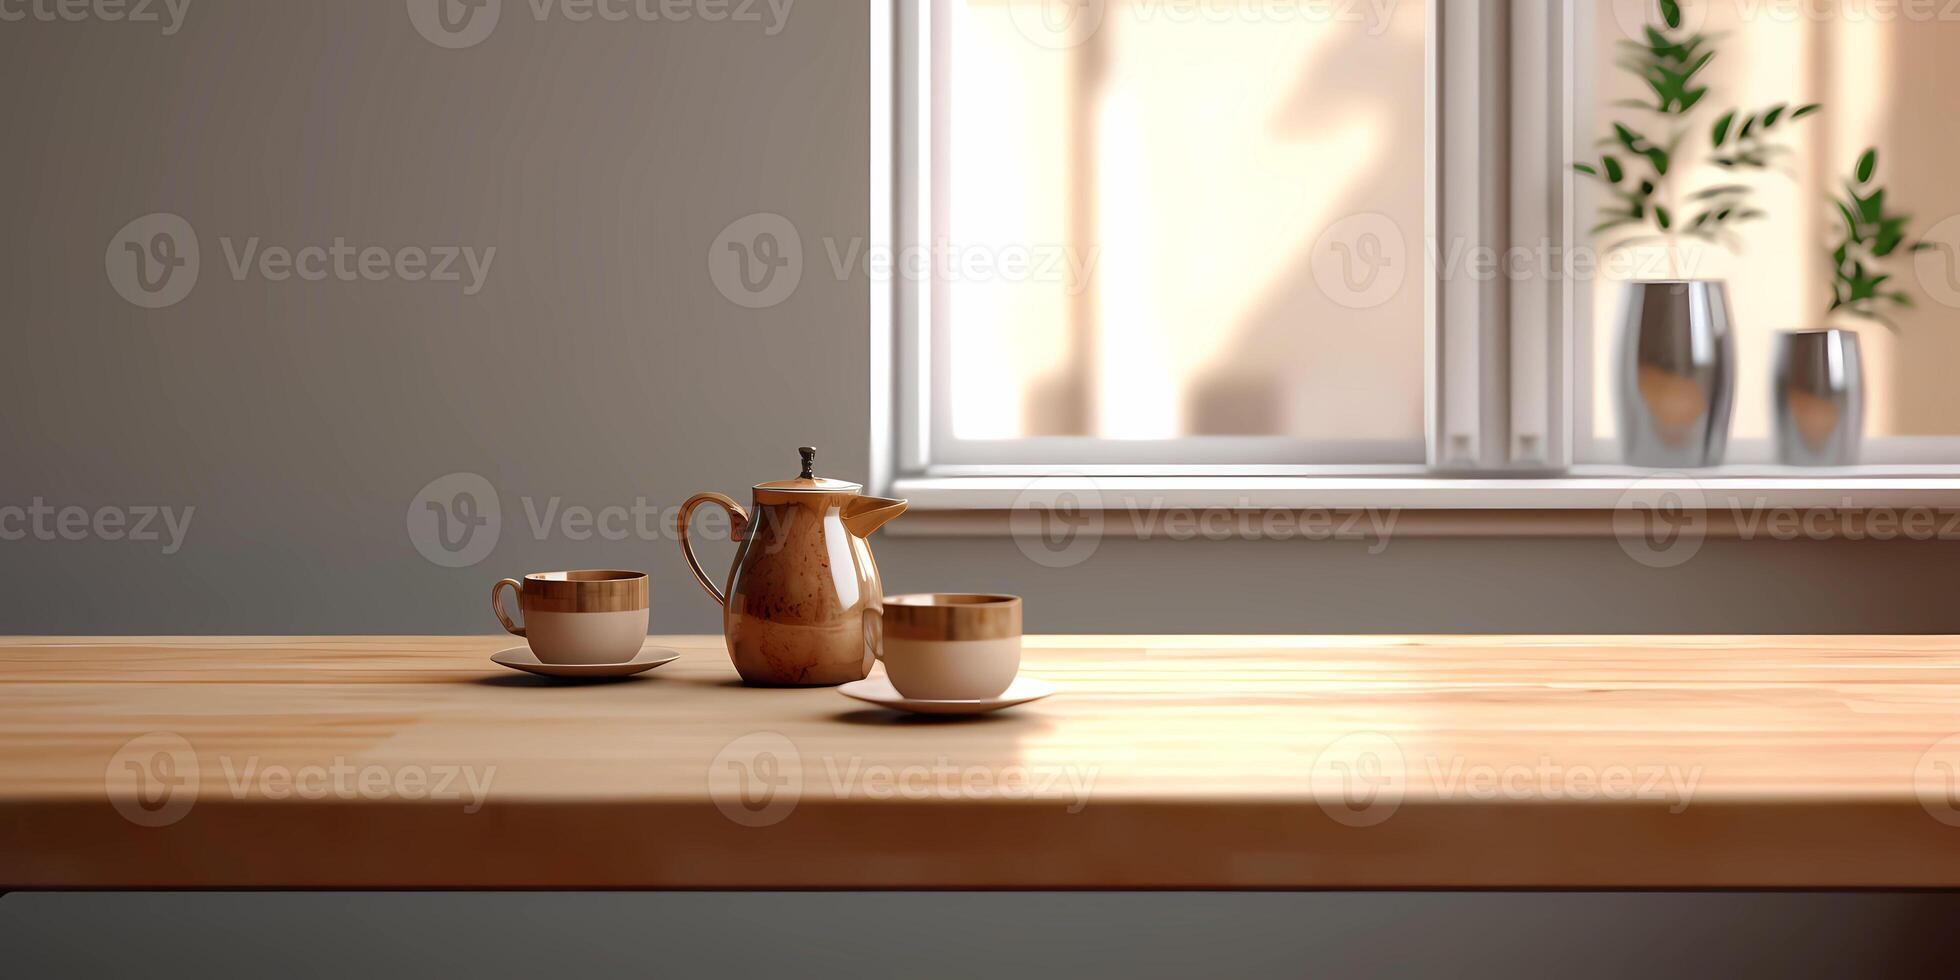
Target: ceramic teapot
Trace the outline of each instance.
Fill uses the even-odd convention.
[[[749,684],[777,686],[829,686],[865,678],[882,649],[883,588],[866,537],[905,510],[908,501],[864,495],[859,484],[813,476],[815,448],[801,447],[802,467],[798,478],[754,485],[750,511],[722,493],[700,493],[685,501],[677,515],[677,533],[684,555],[699,584],[722,605],[725,641],[737,672]],[[738,550],[724,590],[716,587],[701,566],[687,539],[692,511],[705,502],[727,509]]]

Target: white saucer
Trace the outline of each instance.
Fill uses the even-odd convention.
[[[662,665],[679,658],[679,651],[646,644],[631,661],[609,664],[547,664],[539,661],[528,646],[521,645],[498,651],[491,658],[495,663],[518,670],[546,676],[573,678],[601,678],[630,676]]]
[[[884,676],[845,683],[836,690],[847,697],[895,710],[927,714],[966,715],[985,713],[1045,698],[1057,690],[1052,683],[1026,677],[1017,677],[1005,692],[994,698],[975,700],[926,700],[904,698]]]

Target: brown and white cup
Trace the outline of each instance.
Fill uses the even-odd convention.
[[[1022,598],[1013,595],[934,593],[893,596],[884,598],[882,656],[891,685],[904,697],[919,700],[983,700],[999,696],[1013,683],[1020,666],[1022,630]]]
[[[492,609],[508,633],[525,638],[538,661],[549,664],[586,665],[626,663],[636,657],[646,640],[649,620],[649,591],[646,573],[615,570],[576,570],[527,574],[522,581],[504,578],[492,586]],[[502,607],[500,592],[507,586],[515,590],[524,625],[516,625]]]

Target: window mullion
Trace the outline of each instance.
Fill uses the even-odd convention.
[[[1570,34],[1567,12],[1562,5],[1533,0],[1514,0],[1510,9],[1509,250],[1503,265],[1508,293],[1509,434],[1505,463],[1517,469],[1556,470],[1570,466],[1570,414],[1566,380],[1571,331],[1568,298],[1576,268],[1570,248],[1572,238],[1565,198],[1569,158],[1565,77]]]
[[[1458,472],[1500,470],[1509,466],[1508,282],[1495,266],[1507,252],[1510,85],[1507,70],[1510,12],[1506,3],[1439,3],[1432,7],[1432,174],[1428,265],[1432,283],[1430,321],[1432,353],[1428,453],[1431,468]]]

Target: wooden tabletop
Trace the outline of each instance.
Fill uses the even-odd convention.
[[[681,660],[625,682],[566,686],[489,664],[506,637],[0,638],[0,887],[227,887],[1108,888],[1707,887],[1960,886],[1960,639],[1941,637],[1029,637],[1024,671],[1060,686],[1054,698],[995,715],[947,721],[896,715],[820,690],[745,689],[714,636],[655,638],[682,651]]]

